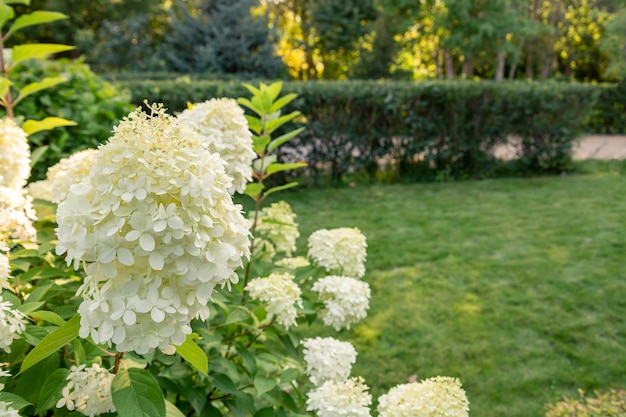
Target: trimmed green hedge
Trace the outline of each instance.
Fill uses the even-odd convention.
[[[586,129],[585,121],[592,109],[601,88],[590,84],[539,82],[441,81],[416,82],[338,81],[334,82],[286,82],[283,91],[299,94],[292,104],[290,110],[298,109],[305,115],[299,122],[307,126],[307,130],[284,151],[283,159],[307,159],[314,174],[325,168],[337,179],[347,172],[364,169],[373,175],[380,169],[381,157],[394,162],[394,175],[404,178],[428,180],[446,178],[484,177],[498,175],[505,169],[510,173],[560,172],[570,168],[573,140]],[[239,81],[133,81],[117,83],[131,90],[134,103],[141,103],[145,98],[152,102],[161,102],[173,112],[181,111],[190,102],[199,102],[215,97],[237,97],[249,95]],[[494,148],[513,139],[516,144],[516,154],[513,161],[504,163],[494,156]]]

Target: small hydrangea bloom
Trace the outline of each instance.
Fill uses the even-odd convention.
[[[212,153],[218,153],[226,162],[226,173],[234,179],[229,191],[242,193],[245,189],[246,183],[252,180],[252,161],[257,157],[252,147],[252,136],[243,110],[233,98],[217,98],[196,104],[192,108],[184,110],[179,116],[179,120],[185,125],[190,127],[200,134],[203,144]]]
[[[111,373],[106,369],[101,367],[97,364],[92,364],[89,368],[84,365],[77,366],[72,366],[66,380],[70,381],[66,385],[62,390],[62,398],[57,402],[56,407],[59,408],[65,407],[71,411],[76,410],[86,416],[91,417],[106,413],[115,412],[116,409],[112,399],[111,390],[111,384],[115,375]]]
[[[26,189],[16,189],[0,186],[0,236],[5,235],[19,240],[28,241],[34,241],[36,238],[36,230],[31,222],[36,219],[35,212],[32,205],[32,197],[26,193]]]
[[[366,250],[367,246],[365,237],[358,228],[338,228],[334,229],[320,229],[311,234],[308,240],[308,256],[319,266],[324,268],[327,272],[356,278],[360,278],[364,275],[365,271]]]
[[[298,256],[299,257],[294,257],[279,259],[281,260],[276,261],[275,265],[285,268],[292,269],[296,269],[306,267],[310,265],[309,261],[306,257]]]
[[[52,201],[53,198],[51,189],[52,190],[50,182],[47,180],[41,180],[34,182],[30,183],[26,188],[29,195],[34,199],[40,199],[48,201]]]
[[[9,286],[8,281],[11,276],[11,270],[8,256],[4,253],[0,251],[0,292],[2,288],[6,288]]]
[[[241,213],[241,206],[234,204],[228,190],[232,180],[224,171],[224,161],[205,149],[197,133],[184,126],[161,107],[154,105],[149,114],[137,110],[124,119],[114,130],[114,136],[94,154],[91,171],[81,182],[70,186],[66,199],[59,204],[57,211],[57,254],[66,254],[66,262],[77,267],[82,260],[87,264],[85,281],[78,291],[84,300],[79,307],[81,322],[80,337],[91,336],[95,343],[114,344],[118,351],[133,351],[142,354],[154,348],[167,349],[169,345],[180,345],[191,331],[190,322],[194,318],[206,319],[209,314],[208,303],[215,287],[238,282],[236,270],[250,254],[249,223]]]
[[[254,250],[255,257],[262,262],[271,263],[276,255],[276,250],[274,246],[270,241],[258,236],[256,236],[252,242]]]
[[[307,393],[307,411],[315,411],[318,417],[370,417],[371,395],[367,392],[368,388],[364,383],[362,378],[352,378],[339,381],[330,380],[325,382],[320,386],[312,390]]]
[[[298,225],[295,221],[296,216],[291,209],[290,205],[285,200],[272,204],[261,212],[256,224],[256,233],[260,236],[270,241],[275,248],[276,252],[281,252],[289,256],[296,250],[296,240],[300,235],[298,229]]]
[[[390,389],[388,393],[379,397],[378,411],[380,417],[467,417],[469,413],[469,404],[466,394],[457,378],[445,377],[434,377],[423,381],[399,385]]]
[[[63,158],[56,164],[47,169],[47,181],[49,186],[51,197],[50,201],[58,203],[64,200],[71,185],[80,182],[89,172],[93,162],[94,157],[98,151],[95,149],[87,149],[75,153],[67,158]]]
[[[371,295],[371,291],[368,283],[354,278],[339,276],[328,276],[319,280],[312,286],[312,290],[318,293],[319,299],[323,302],[325,306],[320,315],[325,325],[332,326],[338,331],[344,328],[350,328],[350,325],[366,317],[369,306],[369,300]]]
[[[0,416],[3,417],[20,417],[18,410],[15,409],[10,406],[14,403],[10,402],[0,401]]]
[[[5,352],[10,353],[11,351],[10,347],[14,340],[19,338],[20,335],[24,332],[27,321],[26,316],[18,310],[13,309],[11,303],[8,301],[3,301],[1,294],[0,297],[0,349],[4,350]]]
[[[30,175],[30,151],[27,138],[27,134],[10,118],[2,118],[0,121],[0,186],[16,190],[20,190],[26,186],[27,180]]]
[[[357,353],[352,343],[340,341],[331,337],[317,337],[302,340],[304,357],[307,367],[306,372],[313,384],[318,385],[328,380],[343,380],[348,378],[350,374],[352,366],[356,362]]]
[[[273,273],[267,277],[254,279],[250,281],[245,288],[249,293],[251,297],[266,303],[266,308],[269,317],[276,317],[277,321],[286,328],[297,325],[296,320],[298,313],[296,306],[302,308],[301,290],[293,280],[294,276],[289,273]]]

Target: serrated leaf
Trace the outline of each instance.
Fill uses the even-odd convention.
[[[31,318],[36,319],[43,320],[61,327],[67,322],[64,319],[56,313],[50,311],[42,310],[40,311],[33,311],[28,314]]]
[[[62,347],[78,336],[78,334],[80,327],[80,317],[77,313],[67,322],[65,324],[43,338],[26,357],[22,363],[19,374],[56,352]]]
[[[259,196],[265,187],[263,184],[257,183],[248,183],[246,186],[245,193],[244,191],[245,194],[251,196],[249,197],[254,197]]]
[[[270,113],[273,113],[279,110],[292,101],[296,98],[297,98],[297,94],[293,93],[291,93],[282,97],[274,102],[270,110]]]
[[[176,352],[186,361],[201,372],[206,375],[208,372],[208,358],[206,354],[203,349],[198,346],[193,340],[189,334],[185,341],[182,345],[176,347]]]
[[[10,27],[9,30],[5,36],[7,37],[16,31],[26,27],[42,24],[65,19],[69,17],[64,14],[59,12],[49,11],[35,11],[29,14],[25,14],[18,17]]]
[[[74,126],[78,123],[63,118],[57,117],[47,117],[39,121],[33,120],[28,120],[23,123],[22,128],[29,136],[40,131],[49,130],[57,127],[70,126]]]
[[[254,384],[256,389],[259,396],[273,389],[277,384],[273,378],[269,378],[259,374],[254,377]]]
[[[29,59],[35,58],[36,59],[45,59],[51,54],[73,50],[73,46],[58,44],[36,43],[38,44],[24,44],[13,47],[12,58],[12,67],[16,66],[17,64]]]
[[[276,163],[270,164],[267,168],[267,174],[270,175],[275,173],[278,172],[295,169],[305,167],[309,164],[306,163],[301,162],[297,163]]]
[[[296,136],[300,133],[306,129],[303,127],[301,127],[283,135],[271,141],[267,148],[267,152],[271,152],[279,146],[287,142]]]
[[[269,189],[265,194],[266,197],[275,192],[286,190],[297,186],[299,182],[292,182],[281,186],[274,187]]]
[[[56,404],[61,397],[61,392],[65,385],[67,385],[67,375],[69,374],[69,370],[61,367],[49,375],[40,391],[35,414],[43,413],[46,410],[55,408]]]
[[[67,79],[63,77],[47,77],[40,81],[28,84],[21,89],[17,98],[16,97],[12,105],[16,105],[24,98],[39,91],[46,89],[67,81]]]
[[[115,406],[119,417],[166,417],[166,407],[164,397],[157,380],[151,373],[143,369],[133,368],[131,369],[120,369],[114,378],[111,385],[111,391],[113,402]]]
[[[32,405],[32,404],[20,396],[9,392],[1,391],[0,394],[0,400],[7,403],[11,403],[11,408],[19,411],[28,406]]]
[[[174,404],[167,400],[165,400],[166,417],[185,417],[185,413],[184,415]]]

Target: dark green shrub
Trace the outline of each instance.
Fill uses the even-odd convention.
[[[33,168],[31,179],[35,180],[44,178],[48,167],[56,163],[62,158],[76,151],[92,147],[96,147],[110,137],[114,125],[134,107],[130,103],[130,96],[96,75],[81,61],[61,60],[57,61],[32,61],[15,71],[13,77],[16,84],[20,86],[46,77],[63,76],[67,78],[66,82],[28,97],[17,105],[16,114],[19,118],[40,120],[49,116],[58,116],[77,122],[77,126],[55,129],[36,133],[29,137],[32,148],[47,145],[48,149]]]
[[[626,79],[616,84],[599,86],[600,92],[597,102],[589,118],[587,130],[592,133],[613,134],[626,134]]]

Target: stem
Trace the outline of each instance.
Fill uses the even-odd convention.
[[[3,78],[7,78],[7,71],[6,64],[4,56],[4,35],[0,29],[0,72]],[[13,103],[11,95],[10,86],[7,90],[5,100],[5,105],[8,118],[14,119]]]
[[[125,352],[119,352],[115,357],[115,362],[114,367],[112,371],[113,374],[116,374],[118,370]]]
[[[245,274],[243,287],[245,288],[250,278],[250,269],[252,262],[252,258],[254,254],[254,241],[259,215],[260,210],[261,198],[259,197],[254,197],[255,205],[253,222],[251,230],[252,240],[252,244],[250,250],[250,260],[246,266]],[[244,300],[247,294],[244,291],[243,298]]]

